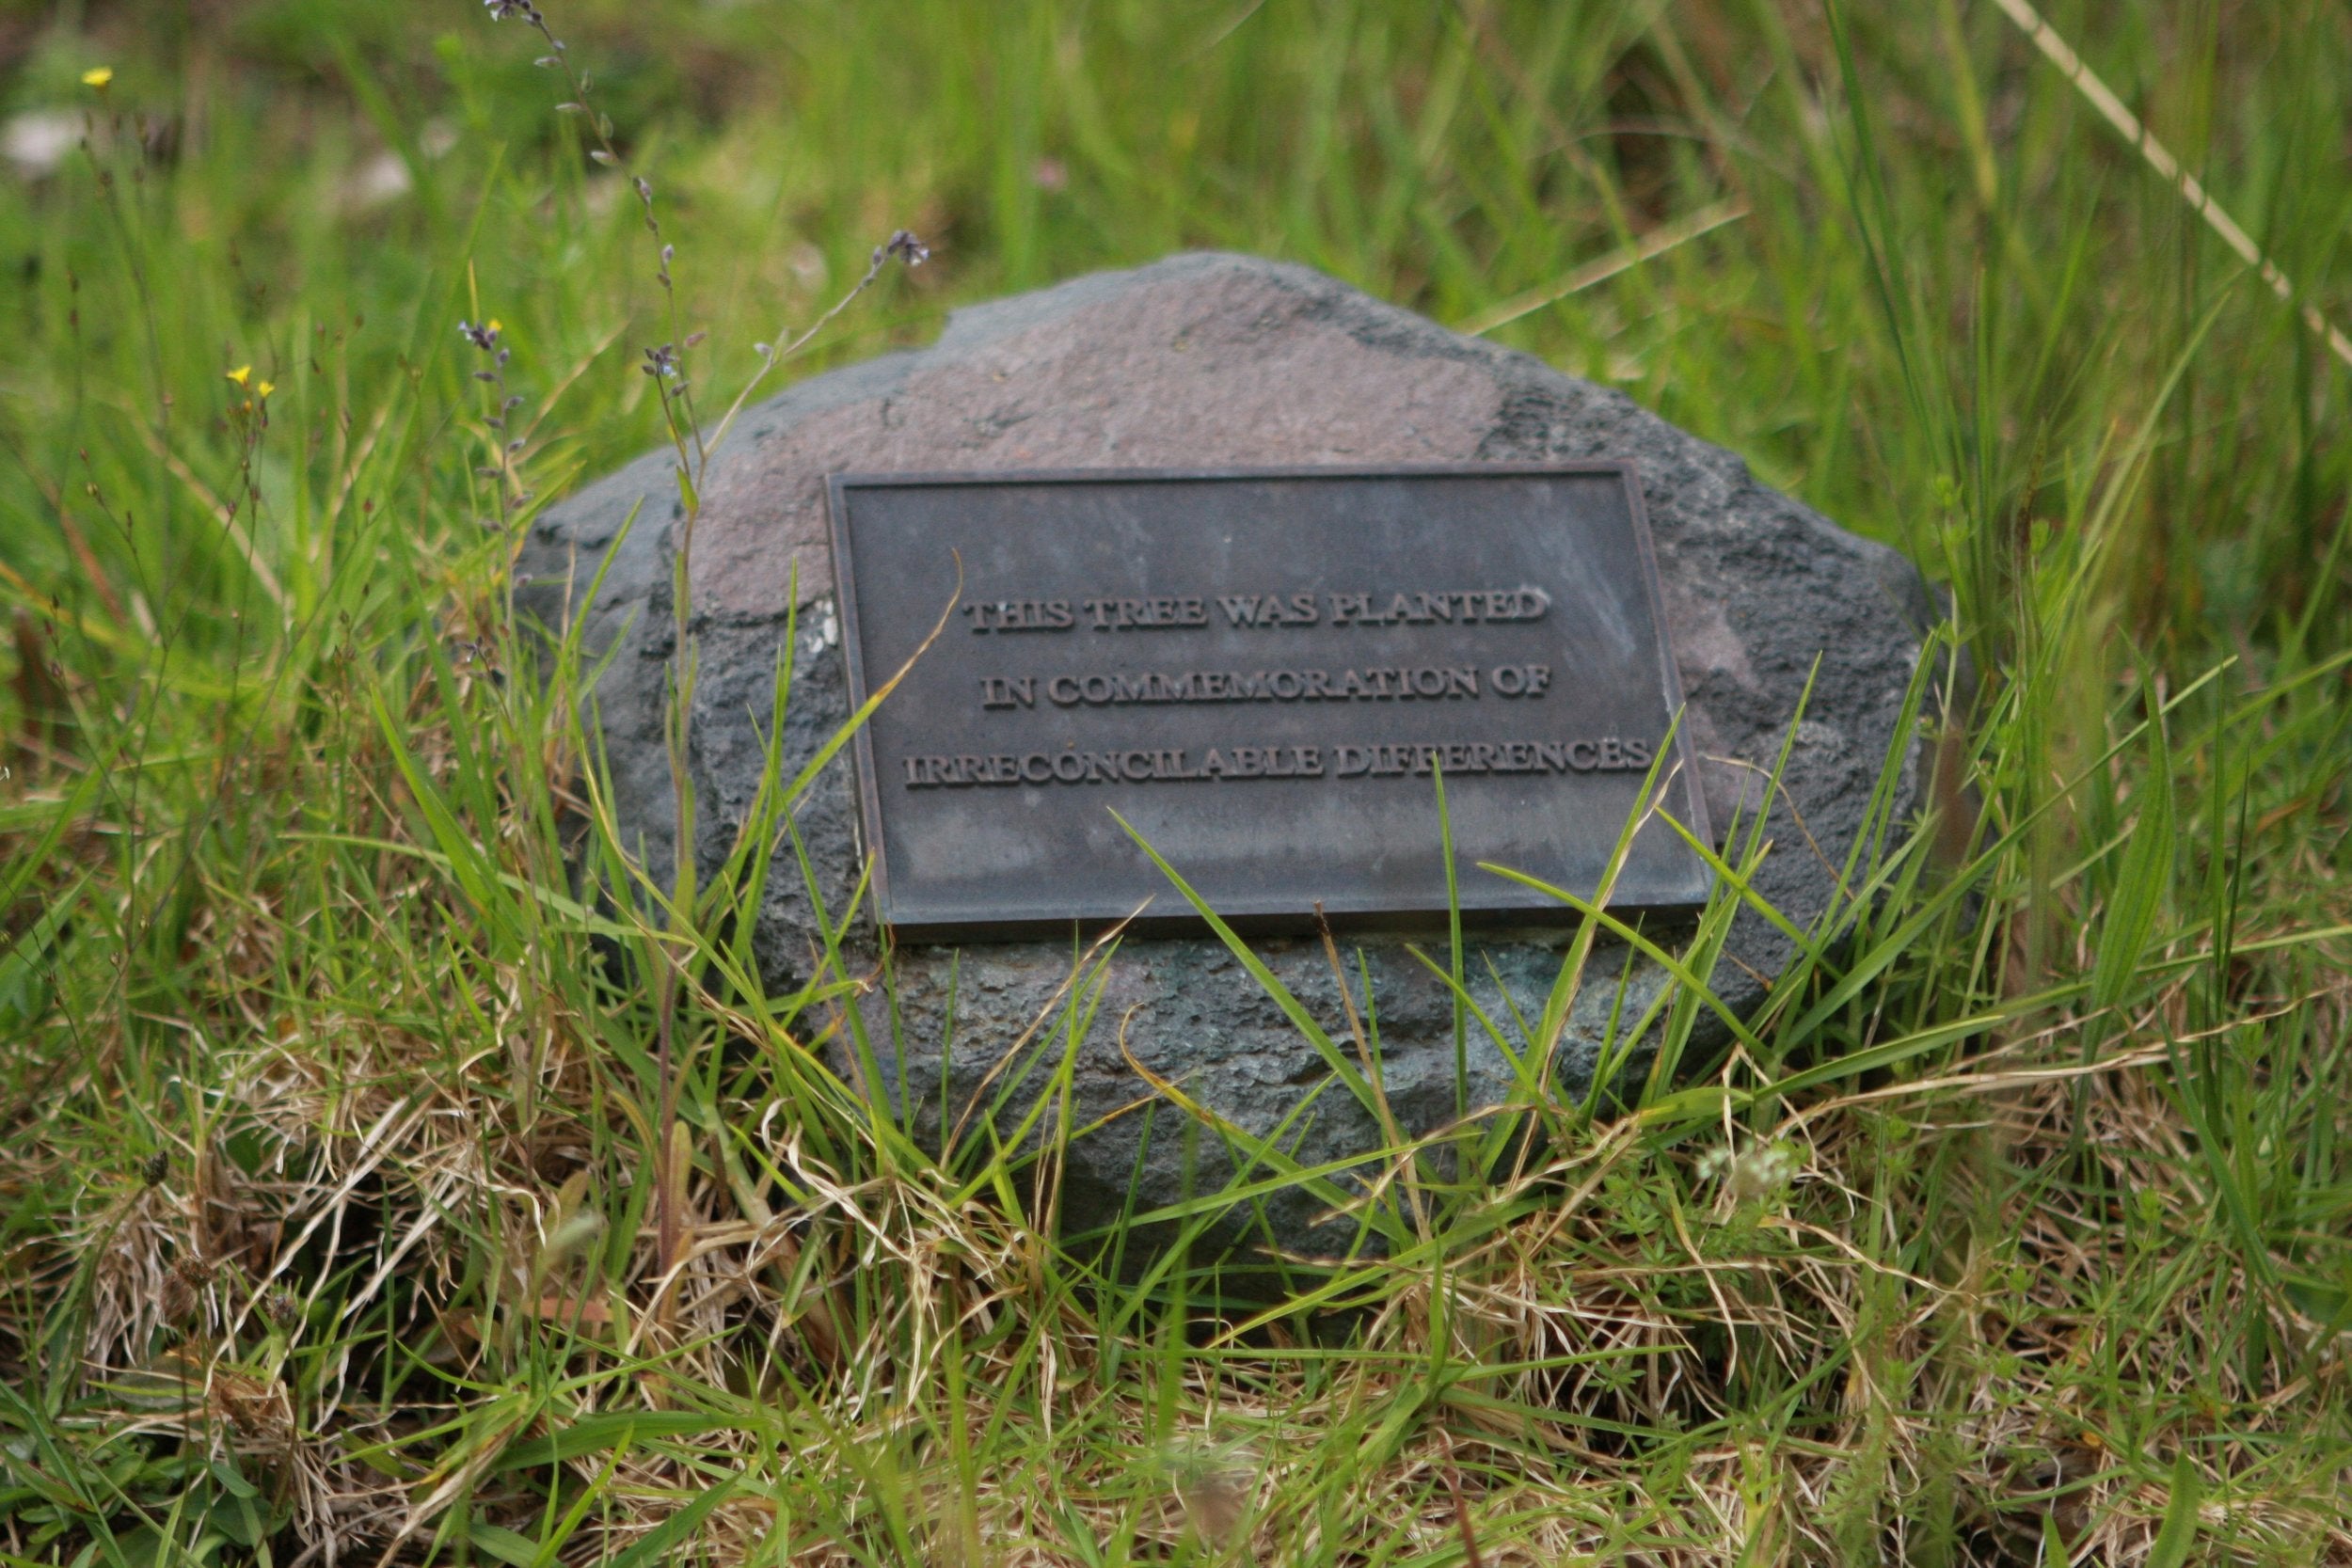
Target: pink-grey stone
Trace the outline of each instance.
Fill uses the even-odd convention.
[[[1934,604],[1911,565],[1757,482],[1741,460],[1660,420],[1623,396],[1388,306],[1316,272],[1251,257],[1195,253],[956,312],[937,344],[816,377],[747,411],[707,476],[691,569],[702,668],[692,731],[704,865],[714,868],[757,784],[772,670],[796,582],[802,640],[785,740],[791,768],[848,717],[833,620],[823,481],[830,472],[1632,458],[1639,464],[1673,641],[1713,822],[1751,818],[1813,677],[1767,831],[1776,846],[1755,889],[1802,926],[1820,917],[1891,756],[1899,822],[1915,793],[1916,743],[1896,733]],[[668,863],[671,806],[659,709],[671,618],[668,559],[678,492],[663,448],[549,510],[524,551],[522,602],[551,625],[578,608],[592,653],[619,645],[596,693],[623,827],[658,868]],[[1208,939],[1125,942],[1075,1067],[1073,1125],[1087,1125],[1152,1094],[1118,1042],[1230,1123],[1261,1135],[1325,1077],[1322,1062],[1229,954]],[[866,1010],[892,1100],[924,1137],[961,1116],[969,1096],[1068,977],[1071,945],[1037,942],[900,951]],[[1216,1134],[1186,1135],[1166,1100],[1116,1117],[1072,1150],[1061,1215],[1072,1234],[1217,1186],[1232,1167]],[[1456,1109],[1453,1006],[1446,993],[1392,937],[1357,939],[1374,977],[1389,1099],[1409,1132],[1443,1125]],[[1563,1087],[1586,1085],[1622,984],[1628,1020],[1667,983],[1660,968],[1615,946],[1596,956],[1561,1055]],[[1493,1016],[1537,1012],[1561,958],[1559,932],[1481,937],[1469,972]],[[796,816],[828,907],[838,912],[855,880],[853,783],[845,752]],[[787,989],[807,977],[816,927],[803,876],[787,848],[770,876],[755,942],[769,985]],[[1752,1010],[1792,950],[1772,924],[1749,912],[1735,921],[1713,986],[1735,1011]],[[1290,1155],[1307,1164],[1377,1147],[1373,1118],[1334,1086],[1289,1132]],[[1296,1191],[1263,1200],[1263,1223],[1220,1230],[1314,1252],[1346,1244],[1344,1226],[1313,1224],[1320,1203]],[[1346,1023],[1319,942],[1261,942],[1267,962],[1342,1039]],[[1469,1100],[1483,1106],[1506,1098],[1510,1069],[1472,1027]],[[594,603],[575,603],[631,507],[643,506]]]

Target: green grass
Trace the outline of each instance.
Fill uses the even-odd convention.
[[[0,1561],[121,1564],[337,1561],[1439,1565],[1524,1563],[2352,1562],[2352,1079],[2346,397],[2352,374],[2300,312],[2352,323],[2352,23],[2325,0],[2051,3],[2047,19],[2302,291],[2284,303],[1991,0],[1531,3],[548,0],[678,245],[675,331],[632,202],[587,160],[530,35],[468,3],[73,4],[0,14],[0,113],[89,115],[89,151],[0,184],[10,352],[0,362],[0,594],[13,626],[0,712]],[[515,636],[485,398],[457,321],[501,320],[532,508],[663,436],[643,348],[706,328],[693,375],[722,404],[781,329],[811,321],[898,226],[938,248],[860,300],[792,373],[929,338],[950,305],[1189,245],[1236,246],[1304,261],[1622,388],[1946,583],[1977,696],[1937,745],[1937,813],[1897,825],[1854,904],[1728,1054],[1697,1050],[1600,1106],[1544,1105],[1530,1167],[1473,1191],[1415,1174],[1374,1207],[1391,1257],[1310,1273],[1295,1302],[1252,1312],[1181,1260],[1123,1285],[1054,1244],[1050,1169],[970,1138],[944,1160],[873,1114],[821,1067],[850,959],[793,996],[764,995],[716,890],[682,919],[677,1104],[689,1226],[675,1279],[657,1282],[655,898],[601,832],[595,752],[569,715],[585,671]],[[1095,1018],[1099,954],[1034,1039],[1049,1072]],[[1661,1022],[1671,1056],[1704,1004],[1686,990]],[[1356,1071],[1343,1020],[1300,1045]],[[1173,1091],[1152,1114],[1212,1137]]]

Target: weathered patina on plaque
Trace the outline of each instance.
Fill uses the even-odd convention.
[[[1022,935],[1076,921],[1184,921],[1189,909],[1120,823],[1122,817],[1222,916],[1263,928],[1312,920],[1407,921],[1444,914],[1449,897],[1435,775],[1442,775],[1464,913],[1516,924],[1571,915],[1564,903],[1477,865],[1493,862],[1586,897],[1597,891],[1626,828],[1651,800],[1705,843],[1708,831],[1686,741],[1639,487],[1628,463],[1473,467],[835,476],[830,485],[834,561],[853,705],[907,663],[946,613],[946,626],[856,737],[862,820],[881,920],[909,940]],[[1636,832],[1609,894],[1620,909],[1686,908],[1706,898],[1708,868],[1672,825],[1652,816]]]

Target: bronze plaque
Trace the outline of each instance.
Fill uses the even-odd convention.
[[[1188,924],[1190,909],[1114,817],[1124,817],[1220,914],[1248,928],[1310,926],[1318,902],[1334,921],[1411,924],[1444,917],[1449,897],[1433,771],[1442,772],[1464,914],[1514,925],[1574,917],[1554,899],[1476,867],[1490,861],[1590,896],[1681,708],[1638,484],[1627,462],[1422,467],[834,476],[829,483],[834,549],[851,701],[857,705],[914,657],[945,613],[946,628],[856,737],[854,752],[879,918],[906,941],[1013,937],[1142,915],[1147,926]],[[1617,879],[1613,908],[1648,910],[1698,905],[1710,886],[1708,866],[1663,821],[1642,826]],[[1705,841],[1708,832],[1687,741],[1677,732],[1661,767],[1663,808]]]

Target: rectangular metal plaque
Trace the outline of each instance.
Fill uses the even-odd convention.
[[[1442,771],[1465,914],[1513,924],[1570,917],[1555,900],[1476,866],[1492,861],[1588,896],[1595,891],[1681,705],[1638,486],[1629,463],[1406,468],[834,476],[829,497],[851,702],[859,704],[914,657],[945,613],[946,628],[857,736],[854,751],[879,917],[904,940],[1009,937],[1133,916],[1183,923],[1191,911],[1112,815],[1129,822],[1222,916],[1259,929],[1310,924],[1318,902],[1334,921],[1413,923],[1443,915],[1449,901],[1433,768]],[[1657,910],[1703,902],[1708,868],[1662,821],[1640,830],[1616,881],[1613,907]],[[1662,808],[1704,838],[1708,829],[1688,747],[1676,731]]]

